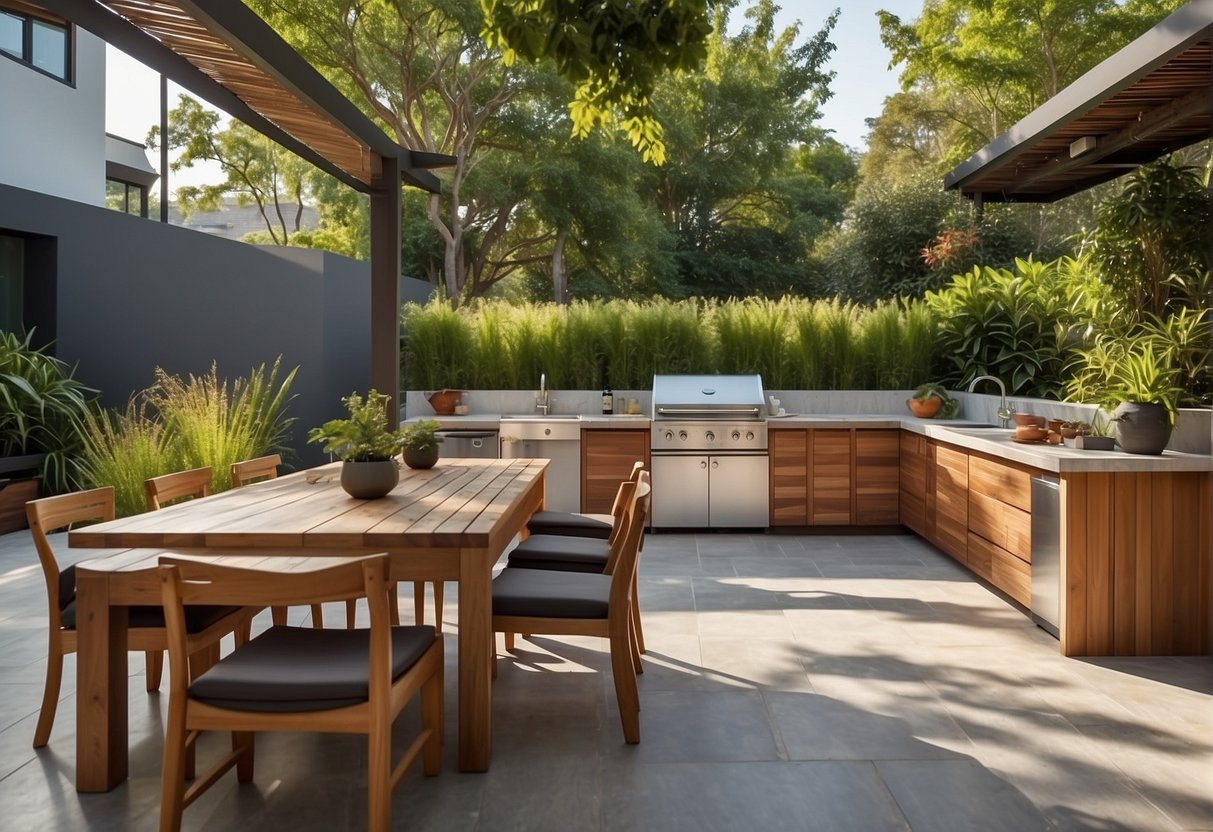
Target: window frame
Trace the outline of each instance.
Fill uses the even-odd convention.
[[[0,50],[1,56],[66,85],[75,88],[75,25],[66,20],[34,6],[12,0],[0,0],[0,11],[19,19],[22,25],[22,55],[16,55],[5,50]],[[34,22],[60,29],[64,32],[64,75],[59,75],[37,66],[34,62]]]

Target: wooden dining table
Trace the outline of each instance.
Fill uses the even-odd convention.
[[[77,791],[109,791],[127,778],[127,610],[130,605],[160,603],[155,567],[161,554],[173,553],[223,559],[267,569],[298,570],[300,559],[356,556],[377,552],[389,552],[393,580],[458,582],[458,699],[459,765],[463,771],[487,771],[491,756],[491,667],[494,651],[491,617],[491,585],[493,565],[544,500],[546,459],[443,459],[431,470],[402,469],[399,485],[386,497],[369,501],[351,498],[340,488],[340,462],[146,513],[69,531],[69,546],[117,550],[77,565]]]

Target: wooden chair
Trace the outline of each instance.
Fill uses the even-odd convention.
[[[607,540],[573,535],[535,534],[520,542],[508,555],[507,567],[577,572],[594,572],[608,574],[607,568],[620,547],[622,534],[628,524],[625,513],[637,482],[643,471],[643,463],[637,462],[630,479],[621,483],[612,508],[612,530]],[[639,653],[646,653],[638,599],[638,586],[633,586],[634,602],[632,606],[636,646]],[[639,546],[643,549],[643,531]]]
[[[26,505],[27,517],[46,583],[49,606],[48,664],[43,700],[32,746],[38,748],[47,744],[54,723],[62,679],[63,656],[77,651],[75,595],[75,565],[61,570],[47,535],[78,522],[112,520],[115,516],[113,487],[107,487],[29,501]],[[218,660],[218,640],[228,633],[235,633],[238,643],[251,615],[237,607],[200,607],[192,610],[187,624],[186,650],[194,659],[196,669]],[[163,609],[155,607],[130,607],[129,615],[128,650],[145,652],[147,661],[147,691],[159,689],[163,653],[167,643]]]
[[[616,527],[616,520],[622,508],[620,502],[621,492],[618,492],[609,514],[580,513],[553,511],[537,511],[528,522],[528,533],[592,538],[606,540],[612,537]],[[644,461],[636,461],[627,481],[635,482],[644,466]]]
[[[639,661],[635,651],[634,633],[632,628],[635,578],[651,487],[647,473],[641,473],[632,496],[628,524],[623,537],[624,542],[607,574],[514,568],[507,568],[492,582],[493,631],[507,633],[506,650],[514,647],[508,634],[518,632],[536,634],[601,636],[609,639],[612,672],[625,739],[629,743],[639,743],[639,700],[636,679]]]
[[[212,469],[208,466],[164,475],[144,480],[148,511],[158,510],[170,502],[185,498],[198,498],[208,496],[212,493]]]
[[[241,487],[252,482],[268,479],[275,479],[277,475],[277,470],[281,463],[281,458],[279,454],[271,454],[231,464],[230,472],[233,488]]]
[[[232,487],[237,488],[259,481],[276,479],[281,459],[280,454],[272,454],[233,463],[230,468]],[[310,609],[313,626],[319,628],[324,626],[322,604],[313,604]],[[271,611],[273,623],[279,626],[287,624],[287,609],[283,607],[274,607]]]
[[[311,731],[367,734],[368,740],[368,828],[376,832],[390,829],[392,789],[420,754],[425,775],[438,775],[441,764],[444,639],[429,626],[391,627],[389,619],[389,560],[385,554],[365,558],[340,560],[328,567],[292,573],[262,571],[197,562],[163,562],[160,571],[169,638],[170,696],[162,772],[160,830],[180,830],[183,809],[235,765],[241,783],[253,779],[255,731]],[[190,682],[185,667],[184,605],[220,603],[283,606],[343,599],[358,595],[368,598],[371,628],[351,630],[271,627]],[[232,751],[185,789],[185,754],[189,735],[208,730],[232,731]],[[420,692],[422,730],[394,766],[391,751],[392,727],[398,713]]]

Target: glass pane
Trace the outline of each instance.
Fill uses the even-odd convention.
[[[106,180],[106,206],[112,210],[124,212],[127,210],[126,201],[126,187],[124,183],[113,180]]]
[[[24,276],[24,240],[18,237],[0,235],[0,331],[22,332],[22,292]]]
[[[41,21],[33,20],[33,49],[32,62],[34,66],[59,78],[67,78],[66,60],[66,32],[61,26]]]
[[[4,12],[0,12],[0,50],[21,58],[23,54],[23,18]]]

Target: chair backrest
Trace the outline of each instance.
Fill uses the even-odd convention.
[[[184,691],[189,683],[184,605],[199,604],[265,607],[301,605],[363,597],[367,597],[371,623],[371,680],[374,685],[382,674],[384,690],[390,682],[389,558],[385,553],[358,558],[336,558],[316,568],[295,572],[255,569],[168,557],[161,557],[159,571],[169,651],[171,691]]]
[[[256,480],[263,479],[275,479],[277,475],[277,469],[281,462],[280,454],[271,454],[265,456],[233,463],[231,467],[231,477],[233,487],[240,487]]]
[[[642,540],[644,535],[651,491],[651,479],[649,473],[645,471],[640,473],[627,515],[627,525],[618,553],[612,552],[612,556],[605,571],[611,575],[610,604],[614,610],[617,604],[625,604],[631,592],[637,571]]]
[[[59,613],[74,596],[74,571],[70,569],[61,574],[56,557],[48,539],[48,535],[73,524],[88,521],[106,521],[115,519],[115,500],[113,487],[104,487],[90,490],[42,498],[26,502],[26,512],[30,529],[42,568],[47,587],[53,627],[58,628]]]
[[[608,539],[608,544],[613,544],[618,536],[622,533],[623,529],[620,521],[632,492],[628,485],[634,485],[644,467],[644,461],[636,461],[633,466],[628,479],[622,482],[618,490],[612,505],[610,513],[614,519],[612,529]]]
[[[171,501],[187,497],[196,498],[207,496],[211,494],[212,469],[208,466],[169,474],[145,480],[148,511],[158,510]]]

